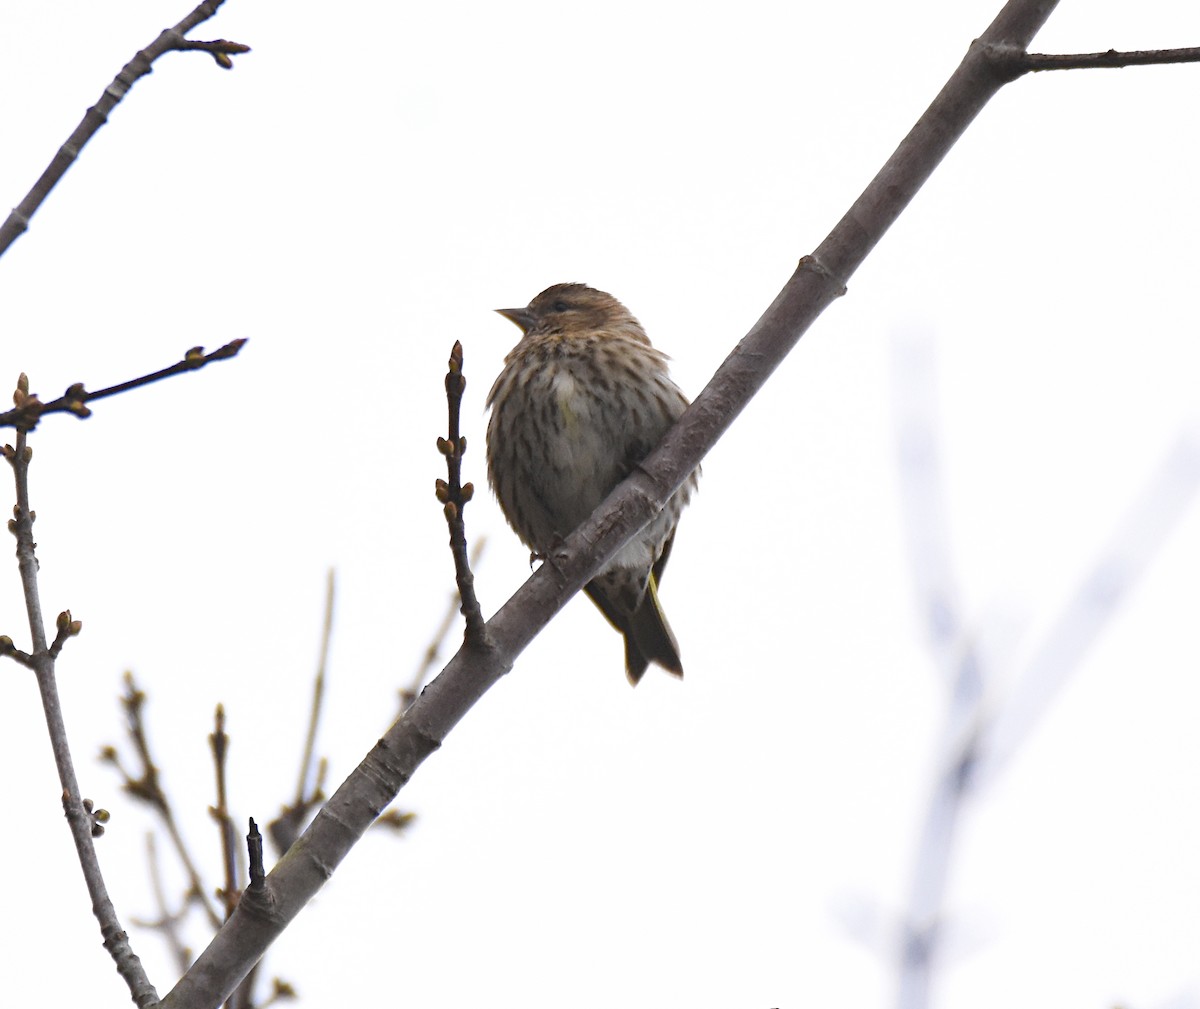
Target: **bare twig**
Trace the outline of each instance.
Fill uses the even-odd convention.
[[[201,904],[211,928],[218,929],[223,918],[211,904],[208,892],[180,830],[167,795],[160,783],[157,764],[151,753],[144,719],[145,693],[137,688],[131,673],[125,673],[125,692],[120,701],[126,716],[128,734],[138,758],[140,772],[135,776],[122,765],[115,747],[106,747],[101,753],[101,759],[113,765],[122,776],[124,789],[136,798],[149,804],[160,816],[188,878],[187,900]]]
[[[33,657],[26,652],[16,647],[10,636],[6,635],[0,635],[0,656],[9,657],[20,664],[30,669],[34,668]],[[3,446],[7,450],[12,446]]]
[[[1200,62],[1200,47],[1174,49],[1120,52],[1111,49],[1105,52],[1085,54],[1021,54],[1020,63],[1025,70],[1035,72],[1072,69],[1117,68],[1132,66],[1157,65]]]
[[[49,649],[49,653],[52,658],[57,658],[66,641],[71,637],[76,636],[81,632],[82,621],[72,619],[71,612],[69,610],[60,612],[56,620],[56,636]]]
[[[408,685],[401,688],[399,694],[400,706],[396,716],[399,717],[414,701],[422,686],[434,671],[441,649],[449,634],[461,605],[460,597],[457,590],[450,597],[447,608],[442,620],[432,635],[421,662],[416,669]],[[472,570],[477,566],[486,544],[486,537],[480,537],[472,546],[469,559],[469,565]]]
[[[56,154],[30,191],[0,227],[0,257],[27,228],[30,220],[79,155],[83,148],[107,121],[109,115],[138,79],[150,73],[155,61],[168,52],[195,50],[207,52],[225,69],[232,68],[231,56],[249,52],[249,47],[222,39],[208,42],[191,41],[183,37],[191,30],[214,15],[225,0],[205,0],[173,28],[164,30],[150,45],[137,53],[106,88],[95,105],[88,109],[82,120]]]
[[[167,944],[175,960],[178,973],[184,973],[191,961],[191,951],[184,941],[178,925],[187,917],[189,900],[185,900],[178,911],[172,911],[168,908],[165,890],[163,884],[156,841],[153,833],[149,833],[146,838],[147,850],[147,863],[151,880],[152,891],[158,908],[159,916],[153,921],[134,919],[134,925],[160,932],[165,938]]]
[[[17,540],[17,555],[31,638],[30,662],[35,673],[62,791],[63,806],[103,941],[138,1006],[149,1006],[157,1003],[157,994],[130,944],[109,897],[94,846],[96,821],[80,792],[56,683],[55,658],[47,639],[38,583],[38,564],[33,533],[35,514],[30,505],[28,474],[32,455],[25,430],[18,430],[15,447],[3,453],[13,469],[17,501],[9,528]],[[74,622],[65,613],[68,637]],[[60,618],[59,625],[61,634],[64,621]]]
[[[22,373],[14,397],[14,409],[0,412],[0,427],[13,427],[25,432],[33,430],[44,415],[51,413],[70,413],[82,419],[92,415],[85,403],[114,396],[174,376],[197,370],[212,362],[231,358],[237,355],[248,340],[242,337],[206,354],[202,347],[194,347],[187,351],[182,360],[158,371],[93,392],[86,391],[82,383],[72,384],[60,398],[44,403],[34,394],[29,393],[28,379]]]
[[[282,856],[296,839],[310,814],[325,799],[324,788],[327,766],[325,759],[317,761],[315,780],[313,777],[313,762],[315,758],[315,742],[324,695],[327,665],[332,636],[335,596],[335,572],[331,569],[327,575],[327,588],[321,639],[308,725],[295,797],[292,803],[284,806],[279,817],[268,824],[267,831],[277,852]]]
[[[249,821],[249,830],[246,838],[249,863],[249,887],[256,889],[261,889],[265,879],[265,871],[263,857],[263,839],[255,821],[252,817]]]
[[[208,41],[196,41],[184,39],[172,47],[175,51],[200,51],[210,53],[220,68],[229,70],[233,68],[232,56],[251,52],[250,46],[223,39]]]
[[[218,826],[220,836],[224,883],[218,893],[223,905],[226,920],[232,914],[240,898],[242,854],[228,804],[227,773],[230,738],[225,731],[225,714],[223,705],[217,704],[214,717],[214,732],[208,737],[213,758],[216,782],[216,806],[210,808],[210,814]],[[253,991],[257,975],[262,962],[251,969],[227,1003],[227,1009],[246,1009],[253,1005]]]
[[[466,621],[465,642],[468,648],[485,650],[490,647],[486,627],[474,589],[474,581],[467,549],[463,512],[465,505],[473,496],[473,484],[461,484],[461,461],[466,449],[466,439],[460,433],[460,407],[466,382],[462,372],[463,354],[461,343],[456,341],[452,349],[445,381],[448,409],[448,436],[437,440],[438,449],[447,459],[447,481],[436,481],[436,497],[444,504],[444,512],[450,531],[450,543],[454,560],[462,613]]]
[[[238,866],[239,847],[228,807],[226,777],[228,749],[230,740],[225,730],[225,716],[223,705],[217,704],[214,716],[214,730],[209,739],[214,765],[216,788],[216,805],[210,808],[210,814],[217,824],[220,833],[224,884],[219,893],[224,906],[225,918],[229,917],[236,905],[240,889]]]
[[[326,674],[333,627],[336,581],[334,572],[331,568],[327,575],[326,597],[317,670],[314,681],[309,723],[301,763],[295,800],[298,805],[304,803],[308,795],[308,784],[313,768],[316,735],[323,702]]]

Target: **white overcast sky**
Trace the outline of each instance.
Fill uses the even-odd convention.
[[[582,281],[613,292],[633,310],[693,395],[870,179],[997,11],[1001,0],[887,2],[318,4],[233,0],[193,37],[238,39],[255,48],[228,74],[202,54],[170,54],[131,93],[0,265],[4,382],[23,370],[46,398],[81,380],[94,389],[172,363],[190,346],[250,337],[240,359],[99,405],[89,422],[54,416],[34,436],[33,494],[47,612],[69,607],[86,626],[58,664],[84,792],[114,813],[100,849],[118,908],[161,994],[175,981],[159,942],[132,925],[154,913],[142,857],[147,822],[93,755],[123,732],[116,697],[127,668],[150,694],[153,742],[195,848],[218,883],[207,736],[218,700],[228,709],[234,811],[266,823],[291,794],[317,644],[326,568],[337,567],[340,593],[321,748],[338,783],[374,742],[446,606],[454,575],[436,500],[445,361],[454,339],[466,348],[466,477],[485,485],[483,396],[518,333],[491,309],[523,304],[551,282]],[[635,692],[622,675],[620,642],[585,599],[574,600],[428,762],[400,799],[420,817],[408,837],[369,836],[268,956],[267,969],[296,983],[307,1005],[872,1007],[895,1004],[893,933],[908,893],[947,697],[914,592],[893,423],[898,360],[919,350],[936,364],[939,429],[957,602],[999,706],[1176,440],[1197,423],[1198,65],[1038,75],[1009,86],[992,102],[850,284],[706,461],[700,495],[684,518],[662,592],[688,668],[682,684],[654,670]],[[1200,1005],[1200,841],[1197,618],[1200,500],[1185,499],[1179,520],[1011,760],[969,806],[955,847],[934,1006],[1179,1007]],[[10,933],[0,958],[10,1004],[124,1004],[126,995],[104,953],[72,855],[31,675],[6,662],[2,684]],[[14,206],[118,68],[188,5],[18,1],[0,7],[0,206]],[[1032,48],[1056,53],[1200,45],[1200,6],[1175,0],[1063,2]],[[470,538],[488,537],[476,578],[488,614],[527,576],[527,557],[487,492],[466,513]],[[0,579],[0,631],[27,642],[15,563]]]

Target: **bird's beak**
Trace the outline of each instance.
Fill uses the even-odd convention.
[[[533,325],[535,320],[532,314],[527,307],[525,308],[501,309],[497,309],[496,312],[515,324],[526,334]]]

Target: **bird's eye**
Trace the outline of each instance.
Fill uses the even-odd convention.
[[[567,311],[569,307],[565,301],[560,300],[553,303],[551,307],[553,312],[559,313],[563,313]]]

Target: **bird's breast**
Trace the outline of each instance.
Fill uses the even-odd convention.
[[[551,378],[549,391],[550,397],[558,412],[566,433],[570,435],[577,435],[582,409],[581,396],[582,392],[579,382],[567,369],[556,369]]]

